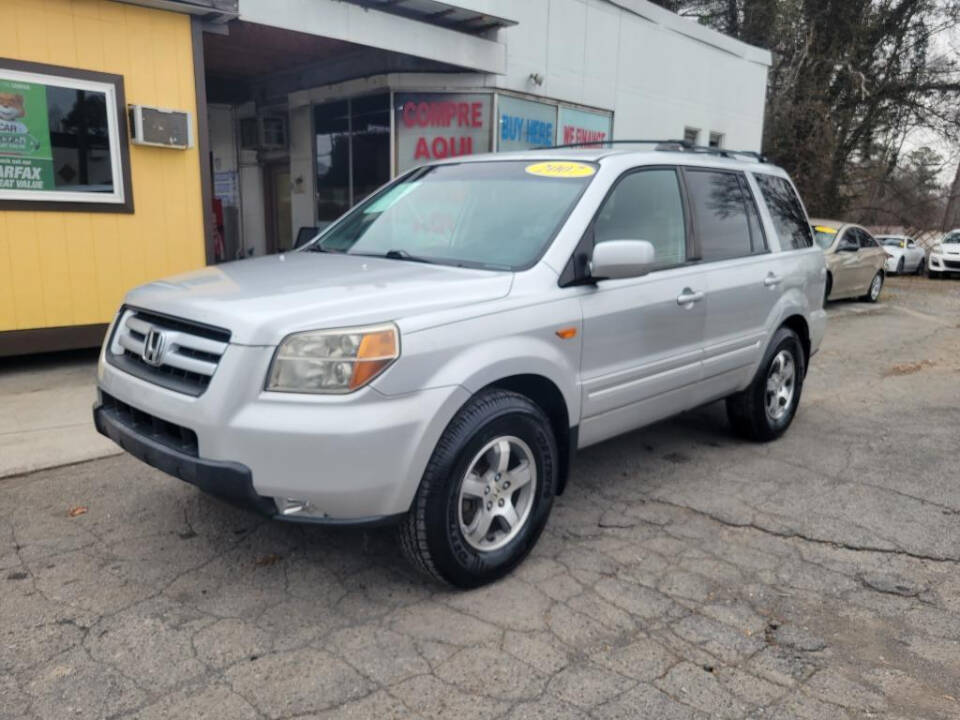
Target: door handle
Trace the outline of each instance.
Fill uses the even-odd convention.
[[[772,288],[777,286],[782,283],[782,277],[776,275],[772,273],[767,275],[764,281],[765,287]]]
[[[704,299],[705,295],[703,292],[695,292],[688,288],[685,288],[677,298],[677,304],[681,306],[694,304]]]

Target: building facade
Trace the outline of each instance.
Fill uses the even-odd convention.
[[[130,286],[210,263],[287,250],[398,174],[429,160],[483,152],[638,138],[676,139],[739,149],[760,150],[769,55],[640,0],[129,0],[0,0],[0,9],[17,30],[0,51],[0,355],[95,344]]]

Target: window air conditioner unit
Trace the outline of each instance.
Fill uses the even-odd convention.
[[[150,146],[184,149],[192,147],[194,142],[191,113],[140,105],[130,105],[128,109],[131,139],[134,144]]]
[[[255,117],[244,118],[240,119],[240,127],[241,149],[250,150],[285,150],[288,145],[287,117],[279,114],[260,114]]]

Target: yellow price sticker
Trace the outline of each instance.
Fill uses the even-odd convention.
[[[596,170],[592,165],[577,162],[561,161],[551,161],[528,165],[524,170],[529,174],[543,177],[560,178],[579,178],[591,176],[595,174]]]
[[[831,235],[835,235],[839,232],[835,229],[830,227],[824,226],[815,226],[814,229],[817,233],[818,232]]]

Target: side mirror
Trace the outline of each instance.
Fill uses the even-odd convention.
[[[655,260],[655,249],[650,242],[642,240],[615,240],[599,243],[594,248],[590,269],[591,277],[595,279],[621,279],[641,276],[649,272]]]

